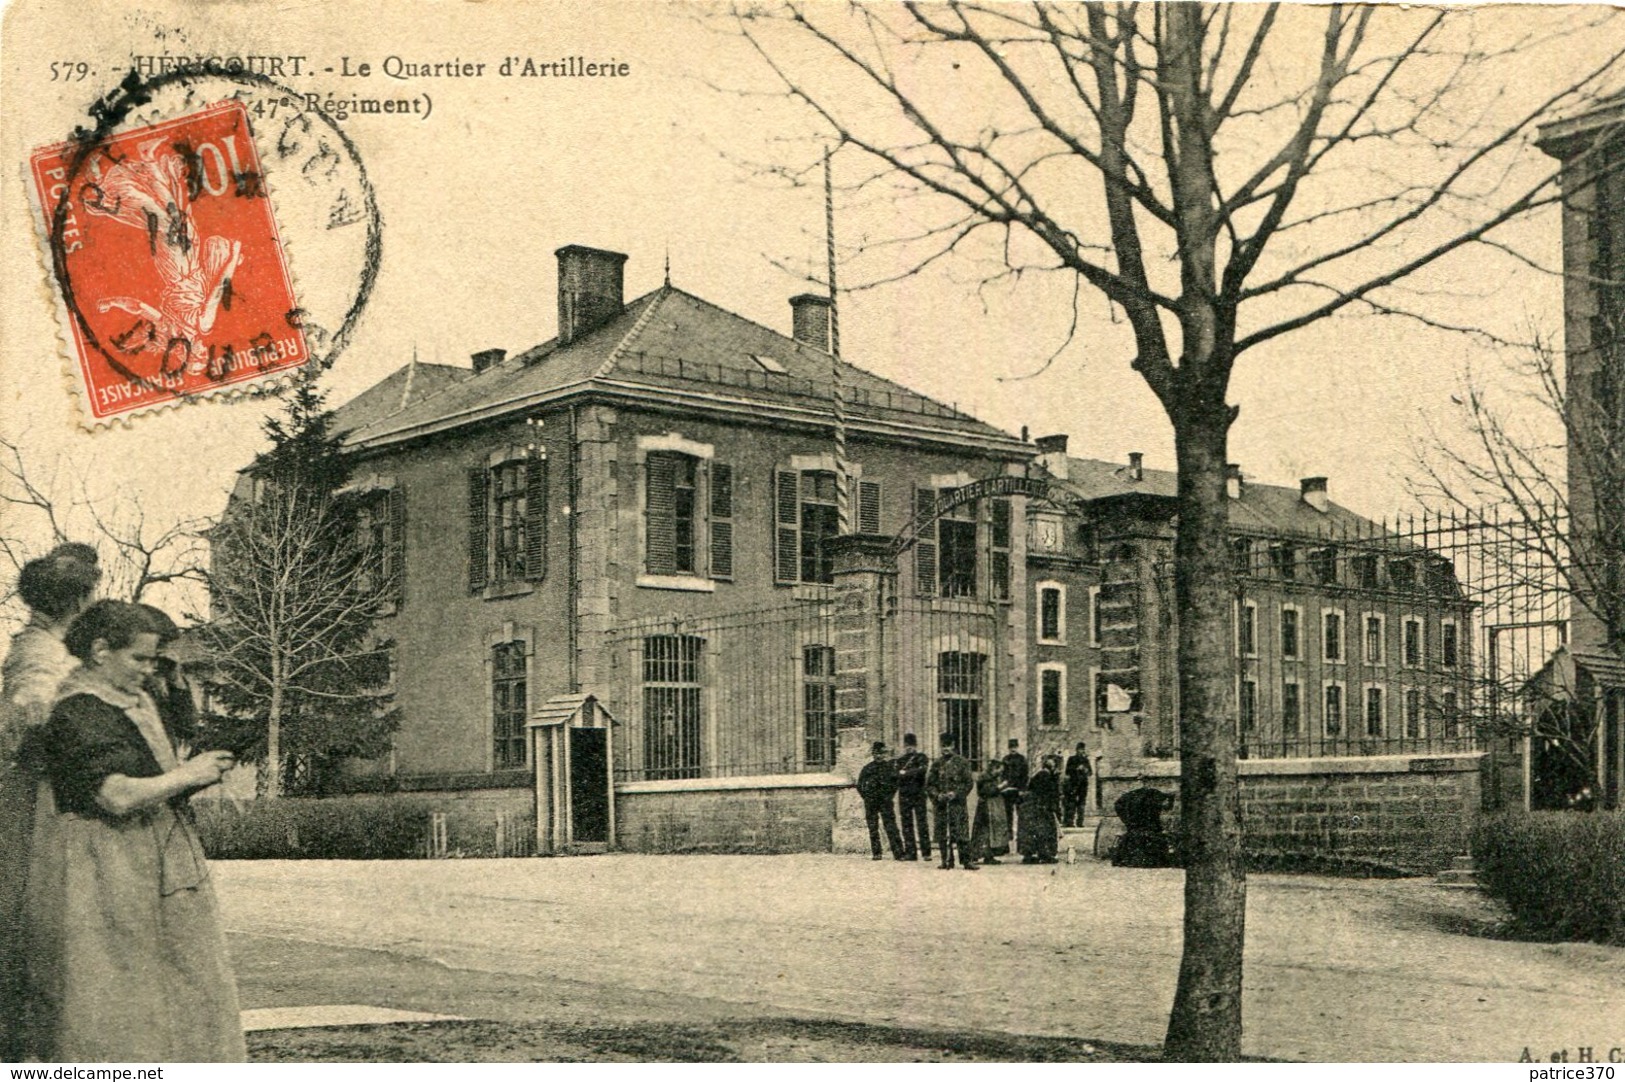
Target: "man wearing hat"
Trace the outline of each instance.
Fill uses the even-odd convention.
[[[932,854],[931,837],[927,814],[926,779],[930,758],[918,749],[916,735],[910,732],[903,736],[904,752],[896,761],[904,856],[906,860],[930,859]]]
[[[864,803],[864,814],[871,844],[872,860],[882,860],[879,826],[883,823],[893,860],[905,860],[903,848],[893,808],[893,801],[898,789],[897,771],[884,741],[875,741],[872,747],[872,761],[863,767],[856,782],[857,789]]]
[[[969,825],[967,813],[967,798],[974,785],[975,777],[971,763],[955,751],[952,733],[943,733],[940,739],[941,753],[928,772],[926,787],[928,795],[935,805],[938,840],[942,858],[940,866],[944,870],[954,868],[954,853],[957,845],[961,866],[966,870],[978,870],[969,845]]]
[[[1018,809],[1022,793],[1027,789],[1030,775],[1030,767],[1027,759],[1019,750],[1019,740],[1011,737],[1008,741],[1008,752],[1003,760],[1003,796],[1011,836],[1016,837]]]
[[[1063,795],[1063,826],[1068,827],[1082,826],[1087,813],[1089,786],[1093,771],[1084,741],[1078,741],[1075,752],[1066,759]]]

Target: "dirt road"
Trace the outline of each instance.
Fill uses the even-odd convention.
[[[223,862],[215,865],[228,928],[241,942],[245,1006],[293,1005],[292,1001],[359,1002],[483,1018],[667,1018],[680,1022],[747,1011],[948,1030],[959,1029],[1158,1045],[1178,972],[1181,872],[1113,869],[1092,860],[1056,867],[998,867],[970,873],[836,856],[737,857],[614,856],[545,860],[414,862]],[[1377,881],[1259,875],[1250,878],[1244,1048],[1248,1055],[1322,1061],[1487,1061],[1592,1046],[1601,1059],[1625,1041],[1625,950],[1518,943],[1478,935],[1495,915],[1477,895],[1443,891],[1424,880]],[[350,962],[315,985],[308,969],[287,968],[279,985],[275,958],[297,959],[311,945],[345,948]]]

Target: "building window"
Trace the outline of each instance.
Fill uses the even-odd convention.
[[[1088,598],[1090,621],[1090,646],[1099,647],[1103,640],[1104,623],[1101,605],[1101,589],[1097,585],[1089,589]]]
[[[1353,572],[1356,584],[1361,588],[1372,589],[1378,587],[1378,558],[1375,554],[1367,553],[1361,553],[1352,559]]]
[[[1365,736],[1371,738],[1382,738],[1385,734],[1385,711],[1386,689],[1379,685],[1368,685],[1365,689],[1364,715],[1365,723]]]
[[[1336,584],[1338,555],[1335,547],[1328,546],[1314,550],[1311,554],[1312,569],[1316,580],[1322,584],[1329,585]]]
[[[1280,615],[1281,656],[1287,660],[1297,660],[1300,655],[1300,627],[1301,613],[1296,607],[1283,606]]]
[[[1343,638],[1343,616],[1341,612],[1331,611],[1322,614],[1323,625],[1322,630],[1323,656],[1324,661],[1335,663],[1343,661],[1345,656]]]
[[[989,501],[991,517],[989,536],[990,549],[989,560],[992,600],[1007,601],[1010,597],[1010,556],[1012,525],[1012,507],[1009,499],[994,498]]]
[[[1295,738],[1300,734],[1302,716],[1301,687],[1297,681],[1283,681],[1282,690],[1282,698],[1281,721],[1283,738]]]
[[[1239,689],[1238,718],[1239,731],[1244,738],[1253,733],[1256,729],[1258,698],[1256,681],[1251,679],[1242,679]]]
[[[1457,667],[1459,660],[1459,652],[1458,629],[1456,623],[1451,620],[1443,620],[1441,624],[1441,667],[1448,669],[1453,669]]]
[[[1367,665],[1380,666],[1385,664],[1385,617],[1380,614],[1365,613],[1363,617],[1363,638],[1364,660]]]
[[[1257,608],[1254,602],[1244,602],[1236,609],[1237,629],[1237,650],[1241,657],[1257,657]]]
[[[391,600],[399,602],[403,573],[404,540],[404,494],[397,488],[371,490],[359,498],[355,505],[356,544],[364,562],[359,585],[362,592],[368,594],[388,588]]]
[[[528,668],[527,645],[522,639],[493,645],[492,652],[493,763],[496,769],[511,769],[524,767],[526,759],[525,739],[528,714]]]
[[[702,659],[704,639],[692,635],[656,635],[642,639],[644,749],[645,776],[650,779],[699,778],[702,765]]]
[[[1276,574],[1283,580],[1290,581],[1296,579],[1297,561],[1297,550],[1295,546],[1283,543],[1272,544],[1270,550],[1271,561]]]
[[[1417,582],[1416,564],[1412,558],[1395,558],[1388,561],[1388,576],[1391,587],[1396,590],[1412,591],[1416,588]]]
[[[528,462],[506,462],[492,470],[492,500],[494,511],[494,540],[493,579],[498,583],[523,580],[526,576],[527,534],[527,488]]]
[[[1058,662],[1038,665],[1039,724],[1045,727],[1058,727],[1065,724],[1066,714],[1066,667]]]
[[[516,451],[497,456],[486,466],[471,468],[468,475],[469,583],[471,592],[522,581],[538,581],[545,577],[547,485],[547,458],[539,452]]]
[[[835,649],[826,645],[808,645],[803,649],[804,725],[804,757],[808,765],[832,766],[835,761],[837,724],[836,704]]]
[[[977,596],[976,501],[972,501],[950,512],[938,521],[939,574],[942,596],[950,598],[973,598]],[[954,490],[941,490],[944,498]]]
[[[833,553],[825,541],[840,534],[839,477],[832,469],[778,470],[775,479],[775,581],[782,583],[827,584],[834,582]],[[878,482],[849,479],[849,498],[855,499],[860,533],[880,532],[881,490]]]
[[[1041,582],[1037,584],[1037,639],[1041,644],[1065,645],[1065,586],[1059,583]]]
[[[1440,712],[1442,716],[1443,730],[1445,737],[1454,739],[1460,735],[1460,721],[1458,709],[1458,696],[1456,690],[1446,690],[1441,693],[1440,700]]]
[[[699,459],[692,455],[666,451],[650,451],[645,459],[646,571],[658,575],[696,574],[696,521],[699,467]]]
[[[734,492],[731,466],[713,460],[713,446],[689,440],[676,433],[638,437],[638,452],[641,457],[643,562],[637,585],[654,588],[710,591],[715,588],[707,579],[732,579],[734,570],[733,517]]]
[[[1404,666],[1408,668],[1421,668],[1424,656],[1423,623],[1419,618],[1409,617],[1404,620],[1402,649]]]
[[[1238,577],[1246,577],[1251,575],[1252,571],[1253,541],[1248,538],[1233,538],[1231,542],[1231,551],[1232,573]]]
[[[1325,737],[1330,738],[1340,737],[1343,732],[1343,715],[1344,711],[1343,686],[1336,683],[1327,683],[1324,687],[1323,712],[1323,729]]]
[[[937,680],[939,729],[959,753],[975,762],[982,758],[982,724],[985,680],[986,654],[948,650],[939,654]]]
[[[546,484],[546,457],[520,453],[469,472],[469,578],[471,590],[478,591],[490,584],[501,585],[520,581],[540,579],[544,576]]]
[[[1425,733],[1423,715],[1423,705],[1422,692],[1414,687],[1404,691],[1403,722],[1403,730],[1405,738],[1414,739],[1421,738]]]
[[[838,488],[837,475],[830,471],[802,471],[800,475],[800,527],[799,580],[804,583],[833,583],[833,554],[824,543],[825,539],[839,535]]]

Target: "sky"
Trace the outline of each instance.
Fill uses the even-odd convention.
[[[336,404],[413,360],[467,366],[470,353],[495,346],[517,352],[555,333],[555,248],[578,243],[625,253],[628,299],[660,286],[668,258],[673,284],[787,334],[790,296],[812,288],[823,262],[823,193],[766,176],[749,163],[808,164],[823,134],[803,108],[760,91],[772,85],[751,51],[700,8],[663,4],[390,3],[387,20],[373,3],[169,4],[18,0],[5,9],[0,49],[0,432],[22,445],[30,469],[51,483],[82,474],[93,499],[139,506],[152,523],[217,513],[235,472],[262,446],[258,425],[275,404],[260,397],[187,404],[91,432],[83,427],[25,179],[29,152],[64,138],[137,56],[203,54],[302,58],[300,75],[283,79],[301,94],[420,98],[433,102],[429,115],[353,115],[341,122],[376,192],[383,243],[375,289],[327,379]],[[841,340],[848,359],[1015,432],[1070,434],[1072,454],[1117,460],[1139,450],[1150,467],[1172,468],[1172,432],[1154,398],[1129,365],[1134,349],[1122,320],[1097,295],[1083,294],[1070,342],[1071,289],[1036,276],[979,290],[975,267],[950,260],[894,284],[842,294]],[[1253,480],[1292,485],[1303,476],[1328,475],[1333,498],[1373,517],[1409,507],[1416,437],[1447,422],[1467,365],[1495,368],[1497,359],[1481,340],[1392,320],[1349,317],[1305,329],[1243,358],[1230,397],[1241,408],[1230,455]],[[1561,331],[1561,283],[1556,277],[1471,258],[1454,262],[1427,283],[1452,317],[1473,325]],[[844,285],[884,276],[886,236],[908,221],[909,205],[843,189],[835,211]],[[354,285],[354,241],[281,221],[296,289],[335,307]],[[625,76],[591,78],[500,76],[502,61],[552,63],[568,56],[628,66]],[[1553,78],[1551,67],[1513,61],[1488,93],[1523,101]],[[1558,265],[1558,218],[1548,211],[1519,230],[1518,243],[1541,264]],[[1622,45],[1608,35],[1590,35],[1565,47],[1575,63]],[[479,77],[413,76],[408,65],[486,65]],[[1522,28],[1531,8],[1502,8],[1490,31],[1505,36]],[[845,189],[866,167],[844,150],[835,160],[836,186]],[[972,118],[989,96],[970,81],[957,93]],[[353,246],[329,259],[319,245]]]

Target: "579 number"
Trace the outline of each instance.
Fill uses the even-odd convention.
[[[50,63],[51,81],[71,81],[76,82],[85,80],[93,73],[88,61],[59,61]]]

